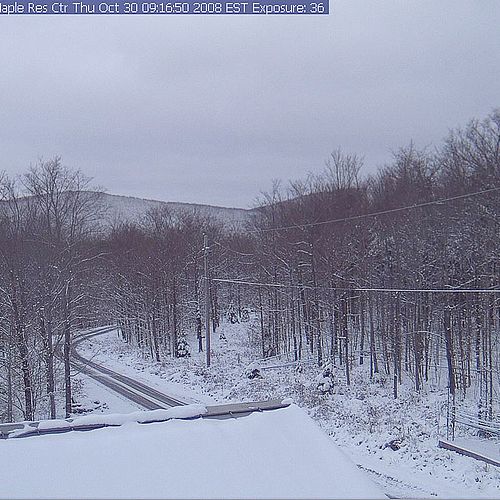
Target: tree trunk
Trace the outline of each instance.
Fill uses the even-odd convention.
[[[455,382],[454,363],[453,346],[452,339],[451,316],[451,307],[446,303],[444,311],[444,320],[445,342],[448,371],[449,388],[451,396],[455,396]]]
[[[70,418],[72,411],[72,398],[71,375],[71,366],[70,362],[71,354],[71,290],[69,280],[65,287],[63,312],[64,310],[64,340],[63,349],[64,371],[65,397],[65,408],[66,418]]]

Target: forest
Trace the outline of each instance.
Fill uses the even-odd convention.
[[[335,149],[322,167],[303,180],[275,183],[261,198],[245,226],[230,226],[194,211],[149,210],[139,222],[117,221],[105,225],[106,211],[99,191],[81,171],[66,167],[59,157],[37,163],[16,179],[0,173],[0,421],[58,417],[58,401],[64,401],[66,417],[72,415],[72,341],[79,329],[108,324],[119,324],[123,339],[158,362],[205,349],[205,304],[210,304],[209,319],[216,335],[222,321],[250,321],[259,333],[258,349],[262,358],[285,355],[293,359],[312,359],[320,367],[332,362],[350,385],[352,369],[364,364],[371,379],[381,373],[391,378],[395,398],[404,379],[410,380],[418,393],[439,377],[445,379],[451,398],[473,395],[480,419],[493,419],[498,407],[500,375],[500,109],[483,119],[475,119],[451,132],[436,148],[419,149],[412,143],[392,153],[392,160],[372,174],[365,174],[362,156]],[[204,273],[204,257],[208,262],[208,278]],[[204,292],[208,280],[209,301]]]

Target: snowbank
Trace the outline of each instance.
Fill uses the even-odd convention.
[[[85,432],[73,432],[0,441],[1,498],[222,498],[384,498],[383,494],[332,442],[306,414],[294,404],[284,409],[254,413],[245,417],[221,420],[216,419],[172,420],[140,426],[137,419],[126,417],[128,425]],[[56,470],[57,480],[52,479]]]

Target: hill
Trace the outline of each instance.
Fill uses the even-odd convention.
[[[241,209],[190,203],[172,202],[109,194],[103,193],[100,198],[102,204],[106,211],[105,221],[109,223],[122,222],[137,222],[151,209],[164,207],[174,212],[180,212],[195,213],[202,216],[208,216],[228,227],[241,227],[250,220],[253,210]]]
[[[242,229],[251,218],[254,211],[253,209],[232,208],[200,204],[176,202],[170,202],[104,193],[95,193],[98,197],[98,211],[103,214],[99,221],[104,228],[112,226],[121,223],[127,223],[140,222],[151,209],[160,209],[164,208],[170,211],[173,215],[182,213],[195,214],[204,217],[209,217],[216,222],[221,223],[228,229]],[[25,197],[18,200],[21,206],[31,197]],[[0,199],[0,208],[8,203]]]

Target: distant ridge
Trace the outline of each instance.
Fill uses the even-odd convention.
[[[101,212],[98,223],[105,230],[121,223],[140,223],[149,210],[167,208],[173,215],[183,213],[196,214],[202,217],[209,217],[215,222],[222,224],[228,230],[243,230],[256,211],[252,209],[233,208],[191,203],[170,202],[155,200],[90,191],[98,196],[99,212]],[[29,196],[19,198],[20,203],[30,198]],[[8,202],[0,199],[0,208]]]
[[[157,208],[166,207],[174,212],[186,212],[190,213],[194,212],[202,216],[208,216],[228,227],[242,227],[250,220],[251,216],[254,211],[250,209],[232,208],[192,203],[172,202],[139,198],[135,197],[104,193],[100,195],[100,200],[103,206],[106,210],[105,222],[112,224],[118,222],[138,222],[151,208]]]

